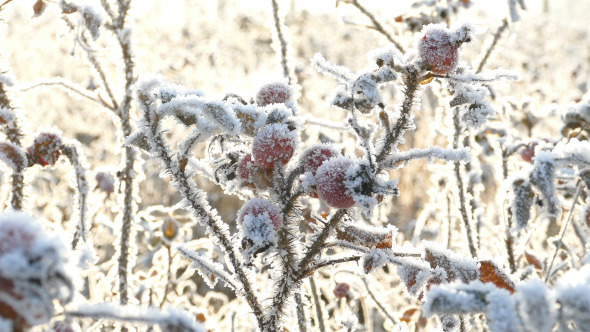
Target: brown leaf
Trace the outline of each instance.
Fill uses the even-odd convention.
[[[403,312],[402,317],[401,316],[400,320],[407,323],[408,324],[412,321],[412,317],[413,317],[415,313],[419,311],[419,308],[413,307],[411,307]]]
[[[535,255],[527,251],[525,251],[525,258],[528,263],[532,265],[537,269],[542,270],[544,269],[544,265],[541,260],[540,258],[539,258]]]
[[[47,4],[42,0],[37,0],[35,4],[33,6],[34,16],[37,17],[43,14],[47,6]]]
[[[437,267],[444,269],[447,274],[447,281],[450,282],[458,279],[465,283],[478,279],[479,270],[467,268],[464,261],[468,258],[460,258],[455,254],[448,250],[442,251],[427,247],[425,250],[425,260],[428,261],[433,269]]]
[[[393,242],[393,235],[390,229],[377,229],[373,230],[367,229],[363,229],[353,226],[343,226],[336,229],[336,235],[337,239],[347,241],[362,246],[371,248],[375,247],[381,249],[392,248]]]
[[[510,293],[514,293],[514,284],[507,274],[500,268],[496,266],[494,262],[487,260],[483,261],[480,261],[480,281],[484,283],[491,282],[499,288],[507,289]]]

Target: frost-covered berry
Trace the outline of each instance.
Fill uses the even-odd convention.
[[[347,298],[350,293],[350,288],[349,284],[345,283],[338,283],[333,290],[333,293],[336,298]]]
[[[301,160],[305,172],[311,172],[315,176],[318,168],[326,161],[332,158],[340,155],[340,153],[330,145],[326,144],[316,144],[306,149],[303,153]]]
[[[419,55],[425,62],[429,66],[431,73],[443,75],[448,73],[455,69],[459,62],[459,53],[458,49],[461,43],[453,43],[451,40],[451,34],[447,28],[442,25],[434,25],[432,24],[427,26],[423,29],[424,35],[418,44],[418,49]]]
[[[105,172],[99,172],[95,175],[95,179],[97,183],[97,184],[96,188],[103,192],[107,194],[107,195],[113,193],[115,189],[115,181],[113,175],[109,173]]]
[[[26,149],[32,164],[37,164],[43,166],[54,166],[61,155],[61,148],[63,145],[61,138],[58,134],[50,132],[41,132],[35,139],[32,145]]]
[[[521,152],[520,155],[523,160],[527,162],[532,163],[532,160],[535,155],[535,148],[538,144],[538,142],[532,142],[526,146]]]
[[[253,141],[252,154],[254,158],[254,162],[259,166],[265,168],[273,168],[276,161],[286,164],[290,160],[293,155],[298,143],[298,138],[297,131],[289,129],[287,125],[278,123],[268,125],[261,129],[254,139]]]
[[[248,258],[254,257],[259,253],[263,252],[276,245],[277,231],[282,227],[283,217],[281,209],[266,199],[254,198],[244,204],[238,213],[238,222],[240,225],[243,233],[242,248],[245,250],[241,253]]]
[[[273,225],[274,230],[278,231],[282,225],[283,219],[282,211],[276,205],[265,199],[258,198],[254,198],[244,204],[238,213],[238,222],[242,225],[247,222],[253,221],[255,219]]]
[[[260,88],[257,94],[256,98],[258,106],[263,106],[280,103],[285,103],[291,99],[292,95],[292,89],[287,84],[280,82],[275,82],[264,85]]]
[[[341,208],[343,209],[352,207],[355,203],[354,199],[350,191],[345,184],[346,176],[348,170],[353,164],[351,159],[344,157],[336,157],[324,162],[318,169],[315,177],[317,190],[319,197],[327,204],[335,208]]]
[[[241,180],[248,181],[250,180],[251,173],[251,169],[250,167],[254,164],[252,160],[252,156],[249,152],[241,159],[240,160],[238,164],[238,175]]]

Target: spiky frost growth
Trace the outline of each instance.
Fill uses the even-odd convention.
[[[11,319],[16,327],[29,326],[47,323],[54,316],[54,300],[60,301],[63,305],[71,300],[74,292],[73,286],[70,274],[65,272],[72,267],[65,267],[68,263],[66,248],[58,240],[48,235],[32,217],[26,214],[18,212],[10,212],[0,215],[0,305],[3,317]]]
[[[93,40],[97,40],[100,35],[100,27],[104,24],[104,20],[100,13],[95,8],[90,5],[78,3],[78,1],[68,1],[62,0],[59,4],[64,15],[65,14],[72,14],[78,12],[80,15],[81,21],[91,35]]]

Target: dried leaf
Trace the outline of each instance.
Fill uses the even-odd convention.
[[[429,73],[423,77],[420,83],[420,85],[425,85],[433,81],[434,77],[435,76],[431,73]]]
[[[380,230],[364,229],[357,227],[348,225],[336,229],[336,237],[340,240],[346,241],[369,248],[375,247],[381,249],[392,248],[393,242],[393,235],[390,229],[386,229]]]
[[[540,258],[539,258],[535,255],[527,251],[525,251],[525,258],[528,263],[532,265],[537,269],[542,270],[544,269],[544,265],[541,260]]]
[[[419,308],[413,307],[411,307],[403,312],[402,317],[399,319],[403,322],[405,322],[408,324],[412,321],[412,317],[416,314],[415,313],[419,311]]]
[[[28,164],[28,160],[21,148],[14,144],[10,143],[0,143],[0,160],[4,161],[8,166],[12,168],[15,172],[20,173]]]
[[[510,293],[514,293],[514,284],[507,274],[493,262],[489,260],[480,261],[480,276],[479,278],[481,282],[486,283],[491,282],[499,288],[507,289]]]

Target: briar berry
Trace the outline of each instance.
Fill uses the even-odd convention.
[[[107,172],[99,172],[95,175],[95,179],[97,183],[96,189],[98,189],[103,192],[109,195],[114,192],[115,188],[115,181],[113,175]]]
[[[324,202],[333,207],[342,209],[349,208],[355,205],[355,201],[350,190],[345,184],[347,172],[353,165],[353,161],[348,158],[344,157],[336,157],[324,162],[318,169],[315,177],[317,190],[319,196]]]
[[[238,222],[241,226],[246,222],[255,223],[256,221],[263,223],[272,224],[275,231],[278,231],[282,225],[283,217],[281,209],[266,199],[254,198],[244,204],[238,213]]]
[[[534,158],[535,154],[535,148],[538,144],[538,142],[532,142],[526,146],[521,152],[520,155],[523,160],[527,162],[532,163],[532,159]]]
[[[298,138],[297,131],[289,129],[288,125],[277,123],[268,125],[261,129],[254,139],[252,150],[252,155],[254,158],[254,162],[259,166],[265,168],[274,168],[275,162],[280,162],[285,165],[292,157],[298,143]]]
[[[340,155],[341,154],[330,145],[326,144],[316,144],[306,149],[303,153],[301,160],[305,172],[311,172],[315,176],[318,168],[326,161],[332,158]]]
[[[345,298],[349,296],[350,292],[350,288],[349,284],[345,283],[338,283],[333,290],[333,293],[336,298]]]
[[[423,29],[424,35],[420,40],[418,44],[418,49],[419,55],[428,66],[430,71],[434,74],[444,75],[454,70],[457,66],[460,60],[459,53],[459,48],[462,43],[471,41],[471,27],[467,25],[462,26],[451,32],[443,24],[429,24]]]
[[[35,139],[32,145],[26,149],[31,163],[32,164],[37,164],[43,166],[54,166],[61,155],[61,149],[63,145],[61,138],[56,133],[46,132],[41,132]]]
[[[279,82],[275,82],[264,85],[260,88],[257,94],[256,98],[258,106],[263,106],[280,103],[285,103],[291,99],[292,95],[292,89],[286,84]]]

